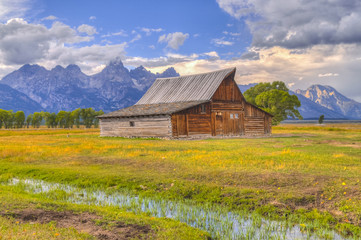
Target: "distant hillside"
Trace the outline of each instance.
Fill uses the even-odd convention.
[[[0,84],[0,109],[8,110],[12,110],[15,112],[20,110],[25,112],[25,114],[29,114],[34,112],[37,111],[42,111],[43,109],[39,104],[31,99],[26,95],[8,86],[9,85]]]
[[[326,108],[343,115],[350,119],[361,119],[361,104],[353,100],[346,97],[337,91],[337,90],[330,86],[317,85],[313,85],[305,90],[296,90],[296,93],[302,95],[306,98],[315,103]]]
[[[90,76],[83,73],[77,65],[70,65],[65,68],[58,66],[50,70],[48,70],[38,65],[25,65],[4,77],[0,82],[1,84],[5,84],[18,91],[26,95],[39,105],[33,108],[24,104],[23,108],[29,108],[37,111],[44,110],[56,112],[63,110],[69,111],[78,108],[85,108],[92,107],[97,110],[101,110],[108,112],[132,105],[137,102],[157,77],[171,77],[180,75],[172,67],[159,74],[154,74],[147,70],[141,66],[130,71],[124,67],[120,60],[116,59],[103,69],[100,73]],[[11,102],[12,100],[0,96],[0,102]]]

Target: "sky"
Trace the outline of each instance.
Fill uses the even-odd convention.
[[[58,65],[78,64],[83,72],[90,75],[99,72],[112,60],[120,58],[126,67],[131,69],[141,65],[153,72],[160,72],[171,66],[182,75],[206,72],[231,67],[237,67],[236,80],[239,84],[261,82],[284,81],[292,90],[305,89],[313,84],[331,85],[346,96],[361,102],[361,0],[355,0],[176,0],[109,0],[105,1],[85,0],[0,0],[0,78],[26,64],[38,64],[50,69]]]

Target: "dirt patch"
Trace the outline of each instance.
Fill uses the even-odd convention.
[[[134,224],[126,224],[122,222],[115,222],[115,221],[104,223],[101,217],[90,213],[74,213],[70,211],[65,211],[61,212],[39,209],[25,209],[23,210],[17,210],[8,213],[0,212],[0,216],[12,217],[21,222],[28,222],[45,224],[51,222],[56,222],[56,226],[60,228],[73,228],[80,232],[87,233],[99,239],[104,240],[137,239],[148,239],[152,235],[150,226],[142,226]],[[104,225],[108,225],[106,229]]]

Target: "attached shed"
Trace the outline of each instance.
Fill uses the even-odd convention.
[[[213,72],[169,78],[162,78],[156,79],[154,83],[139,101],[133,106],[99,116],[100,122],[101,136],[147,137],[165,137],[172,138],[192,136],[229,136],[252,135],[266,135],[271,134],[271,125],[272,115],[253,105],[246,102],[234,79],[236,68],[231,68]]]

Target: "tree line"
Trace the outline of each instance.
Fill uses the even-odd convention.
[[[93,125],[95,128],[99,127],[99,119],[96,117],[105,113],[101,110],[97,111],[91,108],[79,108],[72,111],[60,111],[57,113],[43,112],[35,112],[26,116],[23,111],[14,112],[11,110],[4,110],[0,109],[0,129],[4,127],[4,128],[8,129],[15,128],[29,128],[30,126],[34,128],[39,128],[43,123],[49,128],[73,128],[75,125],[78,129],[82,124],[87,128],[91,128]]]

